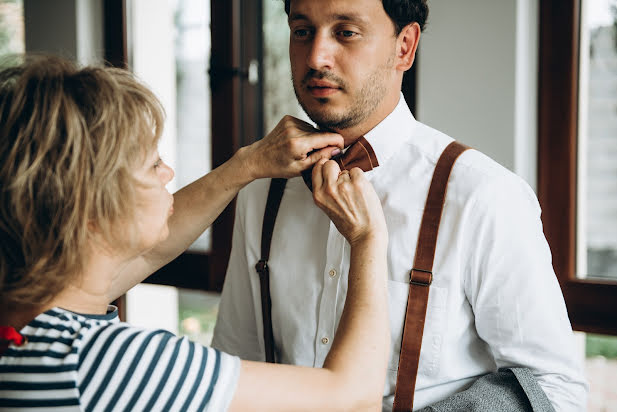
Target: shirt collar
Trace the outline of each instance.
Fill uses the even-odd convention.
[[[392,156],[399,151],[400,146],[412,135],[417,122],[411,112],[405,101],[403,94],[401,92],[398,104],[390,114],[371,130],[364,135],[365,139],[369,142],[375,153],[380,166],[385,165]]]

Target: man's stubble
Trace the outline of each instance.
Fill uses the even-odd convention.
[[[316,110],[310,110],[301,98],[292,73],[292,82],[297,99],[303,109],[320,129],[341,131],[356,126],[366,120],[379,106],[384,99],[388,90],[386,84],[386,77],[394,62],[394,54],[392,54],[384,65],[378,67],[369,75],[359,91],[352,95],[351,106],[342,113],[336,113],[328,109],[329,97],[318,99],[321,107]],[[342,79],[330,72],[310,70],[305,76],[299,87],[304,87],[305,82],[313,78],[333,81],[343,88],[342,93],[353,93]]]

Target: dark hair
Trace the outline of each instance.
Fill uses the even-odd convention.
[[[395,26],[395,30],[397,35],[401,32],[403,28],[409,24],[414,22],[418,23],[422,31],[424,31],[429,12],[427,0],[382,0],[383,7]],[[284,0],[286,13],[289,14],[291,0]]]

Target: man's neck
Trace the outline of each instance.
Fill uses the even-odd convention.
[[[389,97],[388,99],[383,101],[380,108],[376,109],[370,116],[360,123],[347,129],[333,130],[335,132],[340,134],[344,139],[344,145],[347,147],[356,142],[360,137],[364,136],[373,129],[391,114],[396,108],[401,98],[399,93],[395,96]]]

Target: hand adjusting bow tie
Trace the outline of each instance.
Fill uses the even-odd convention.
[[[345,153],[334,156],[331,160],[334,160],[338,163],[341,170],[350,170],[357,166],[365,172],[373,169],[379,165],[378,161],[373,149],[369,143],[364,137],[360,137],[356,142],[349,146]],[[302,172],[303,179],[308,188],[312,191],[312,167]]]

